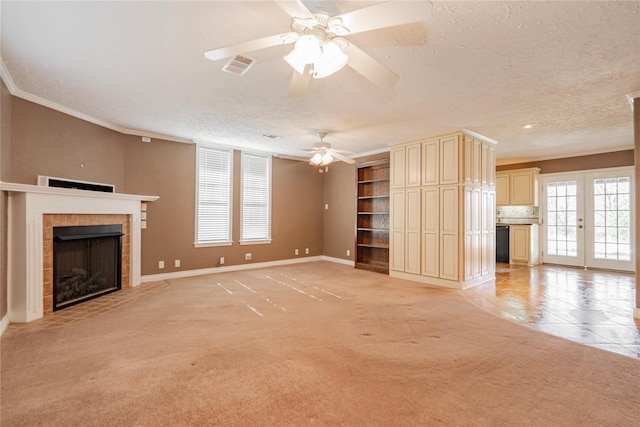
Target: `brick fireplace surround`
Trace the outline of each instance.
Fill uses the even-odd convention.
[[[121,280],[122,288],[128,288],[130,283],[129,276],[130,254],[130,215],[110,215],[96,214],[90,215],[68,214],[43,214],[43,315],[53,312],[53,227],[64,226],[75,226],[96,225],[119,224],[123,227],[121,268]]]
[[[53,226],[123,224],[122,269],[122,287],[126,288],[139,285],[141,280],[141,216],[142,202],[151,202],[157,200],[158,196],[146,196],[116,193],[109,193],[0,182],[0,189],[8,194],[8,288],[8,319],[4,318],[0,321],[5,325],[9,322],[29,322],[41,318],[47,313],[51,313],[53,305]]]

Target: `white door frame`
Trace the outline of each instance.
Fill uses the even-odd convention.
[[[545,174],[541,175],[540,185],[541,203],[541,209],[540,216],[542,220],[541,235],[543,258],[543,262],[550,263],[619,270],[626,271],[635,271],[635,227],[634,166],[624,167]],[[594,254],[594,207],[593,180],[599,178],[616,177],[628,175],[630,179],[630,194],[629,198],[630,210],[630,246],[631,254],[629,261],[605,260],[596,258]],[[551,181],[575,180],[578,178],[578,187],[582,186],[582,194],[578,195],[578,203],[582,204],[578,209],[578,218],[583,218],[582,228],[578,228],[578,242],[584,246],[578,249],[579,253],[577,257],[565,257],[551,256],[547,254],[547,195],[545,191],[547,183]]]
[[[582,267],[585,266],[584,243],[584,195],[584,180],[583,174],[576,172],[568,173],[547,174],[541,175],[540,184],[540,198],[541,209],[540,216],[542,220],[541,235],[541,242],[542,262],[547,263],[567,265]],[[575,249],[576,251],[576,256],[568,256],[549,254],[548,247],[548,223],[549,225],[547,185],[550,182],[557,182],[560,181],[576,181],[577,187],[575,217],[566,224],[573,228],[576,235],[577,244]]]

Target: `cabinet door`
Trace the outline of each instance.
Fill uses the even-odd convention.
[[[510,173],[510,204],[518,206],[525,205],[531,206],[536,204],[535,196],[534,173],[531,171],[523,171],[521,172],[514,172]]]
[[[481,231],[482,235],[481,248],[482,277],[495,272],[495,260],[496,250],[495,246],[496,242],[495,231],[495,191],[488,189],[482,189],[482,205],[481,209],[482,213],[482,220]]]
[[[495,177],[495,148],[490,144],[486,142],[483,142],[481,152],[482,150],[481,159],[481,184],[485,185],[490,186],[494,185]]]
[[[530,260],[531,237],[530,226],[511,226],[509,231],[510,241],[510,262],[515,263],[529,264]]]
[[[420,186],[421,182],[421,144],[415,144],[406,147],[406,177],[405,175],[406,183],[405,181],[406,187],[415,187]]]
[[[455,135],[450,137],[441,139],[440,142],[440,184],[458,184],[460,177],[460,157],[459,136]]]
[[[472,176],[472,182],[475,184],[480,184],[483,178],[482,173],[482,142],[477,139],[473,139],[473,147],[472,170],[471,168]]]
[[[440,175],[439,168],[440,164],[439,153],[439,139],[427,141],[422,144],[423,161],[422,164],[422,185],[426,186],[431,185],[438,185]]]
[[[463,224],[464,228],[464,260],[462,261],[464,265],[464,276],[465,280],[475,278],[481,276],[481,265],[482,259],[481,255],[482,219],[482,210],[481,206],[482,198],[482,189],[475,186],[466,186],[464,189],[464,220]]]
[[[463,182],[466,184],[472,184],[474,171],[473,172],[474,162],[474,139],[468,135],[464,135],[463,150]]]
[[[431,277],[439,277],[439,236],[440,232],[439,225],[439,197],[440,189],[436,187],[423,188],[422,205],[423,212],[422,243],[422,274]]]
[[[496,173],[495,178],[496,204],[497,206],[506,205],[510,204],[509,196],[510,180],[508,173]]]
[[[459,195],[459,191],[457,186],[449,186],[445,187],[441,187],[440,202],[440,210],[441,214],[440,227],[440,278],[452,280],[459,280],[459,245],[458,241],[459,237],[459,228],[458,224],[459,220],[459,203],[458,199]]]
[[[404,266],[405,262],[404,258],[405,242],[404,236],[405,216],[405,203],[404,190],[392,190],[390,196],[391,200],[390,207],[390,262],[389,269],[397,271],[404,271]]]
[[[421,274],[421,224],[420,188],[414,188],[412,189],[407,189],[405,195],[405,273]]]
[[[473,203],[473,187],[467,185],[464,189],[464,194],[463,198],[464,202],[464,219],[463,223],[464,231],[464,248],[463,246],[464,257],[463,261],[464,267],[464,276],[465,280],[473,279],[473,238],[474,234],[473,229],[473,219],[474,213],[472,209]]]
[[[405,151],[406,151],[404,147],[399,147],[391,150],[390,155],[390,163],[391,173],[390,188],[403,188],[405,184]]]

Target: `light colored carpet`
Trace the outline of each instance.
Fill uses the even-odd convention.
[[[1,354],[1,426],[176,426],[199,425],[246,426],[422,426],[443,425],[534,426],[637,425],[640,415],[640,361],[581,345],[512,323],[476,308],[458,291],[443,290],[331,263],[321,262],[173,280],[160,291],[98,316],[55,328],[25,330],[3,336]]]

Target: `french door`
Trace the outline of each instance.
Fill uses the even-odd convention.
[[[543,175],[542,180],[542,244],[543,262],[557,264],[631,271],[635,270],[634,221],[634,185],[633,168],[617,168],[606,170],[581,173]]]

